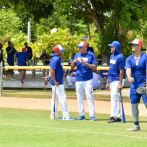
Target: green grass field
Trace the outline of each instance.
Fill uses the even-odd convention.
[[[126,129],[133,126],[132,116],[126,116],[127,123],[123,124],[124,123],[119,123],[109,124],[107,123],[109,115],[100,114],[96,114],[97,121],[93,122],[89,120],[89,116],[87,112],[86,115],[87,120],[81,121],[70,121],[56,120],[54,121],[50,120],[50,111],[36,110],[10,109],[6,108],[0,108],[0,147],[59,147],[87,147],[91,146],[100,147],[125,147],[123,146],[130,147],[145,147],[147,142],[147,117],[140,117],[140,123],[142,131],[138,132],[127,132]],[[71,116],[76,118],[78,117],[78,113],[70,113]],[[59,112],[59,116],[62,116],[61,112]]]

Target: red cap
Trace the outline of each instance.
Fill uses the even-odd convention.
[[[27,49],[26,48],[22,48],[22,51],[27,51]]]
[[[56,45],[54,48],[54,52],[60,51],[64,52],[63,51],[66,49],[64,48],[60,45]]]
[[[8,40],[8,44],[11,44],[13,42],[9,41]]]
[[[4,45],[1,43],[0,41],[0,45]]]

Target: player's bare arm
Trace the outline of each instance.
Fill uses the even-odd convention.
[[[110,86],[109,83],[109,77],[107,80],[106,86],[106,90],[110,91],[108,90],[110,90],[109,87]]]
[[[126,74],[129,82],[132,83],[134,82],[134,78],[131,77],[131,69],[129,68],[126,69]]]
[[[59,86],[59,82],[56,81],[55,74],[55,69],[52,69],[51,67],[50,72],[56,86]]]
[[[121,92],[122,88],[122,83],[124,71],[123,68],[121,71],[120,69],[119,80],[118,91]]]
[[[75,63],[78,62],[78,58],[77,58],[72,62],[71,67],[71,69],[74,69],[76,67]]]
[[[12,51],[14,47],[14,45],[12,45],[10,51],[9,49],[8,53],[9,55]]]
[[[18,65],[17,61],[16,63],[16,58],[18,57],[14,56],[14,60],[16,65]]]

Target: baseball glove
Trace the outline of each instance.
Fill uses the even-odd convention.
[[[136,89],[136,91],[138,94],[142,94],[146,96],[147,96],[147,83],[145,83],[145,85]]]

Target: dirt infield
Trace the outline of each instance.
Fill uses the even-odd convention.
[[[30,109],[46,110],[50,110],[51,100],[52,99],[43,99],[27,98],[23,98],[5,97],[0,97],[0,107],[3,108],[13,108]],[[106,114],[110,114],[111,103],[107,101],[95,101],[95,109],[96,113]],[[69,110],[69,112],[78,112],[78,104],[77,100],[73,99],[67,99],[68,106]],[[129,103],[124,102],[124,106],[125,114],[128,115],[132,115],[131,112],[131,107],[130,103]],[[139,115],[142,116],[147,116],[146,108],[145,108],[144,104],[140,104],[139,107]],[[88,105],[87,100],[84,100],[85,110],[87,112],[89,112],[88,107]],[[59,102],[58,112],[59,111],[61,111],[61,107]]]

